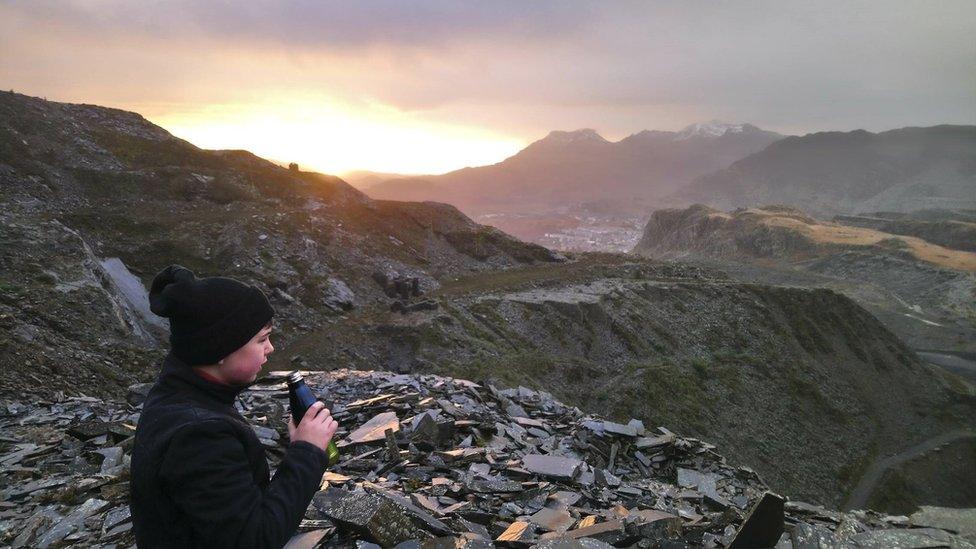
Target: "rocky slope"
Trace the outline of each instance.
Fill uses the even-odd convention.
[[[429,203],[414,204],[372,200],[335,177],[288,170],[242,151],[208,151],[176,138],[134,113],[88,105],[61,104],[12,93],[0,93],[0,320],[0,365],[3,369],[0,390],[42,392],[71,388],[94,394],[117,393],[134,379],[151,375],[167,327],[148,311],[144,293],[155,273],[172,262],[188,266],[200,276],[225,275],[255,283],[274,301],[282,342],[348,309],[389,299],[378,279],[417,278],[422,291],[438,287],[440,279],[467,272],[558,259],[549,250],[515,240],[495,229],[478,225],[449,205]]]
[[[954,392],[949,375],[924,364],[865,310],[832,291],[741,284],[704,269],[644,262],[621,256],[603,256],[550,267],[513,270],[501,275],[474,276],[446,285],[430,296],[441,303],[441,309],[401,315],[375,310],[296,341],[284,357],[314,367],[382,365],[400,371],[431,371],[479,379],[490,378],[509,386],[543,387],[567,402],[589,410],[599,410],[618,422],[633,417],[713,441],[729,459],[755,467],[774,488],[810,500],[838,506],[873,460],[969,421],[974,416],[970,394]]]
[[[783,204],[800,207],[816,216],[883,211],[904,212],[927,208],[976,208],[976,126],[943,125],[923,128],[904,128],[875,134],[862,130],[850,132],[824,132],[786,138],[719,171],[702,177],[672,197],[687,203],[700,202],[723,209],[771,204]]]
[[[339,425],[340,461],[327,472],[289,547],[423,546],[428,547],[616,547],[808,547],[814,542],[833,547],[930,546],[973,547],[967,514],[951,509],[928,508],[910,517],[891,517],[868,511],[840,513],[767,493],[762,479],[748,468],[731,466],[706,442],[674,435],[664,427],[647,428],[637,420],[621,425],[567,406],[546,393],[524,388],[502,390],[493,386],[437,376],[346,371],[307,374],[308,386],[329,402]],[[130,546],[134,543],[127,483],[134,429],[138,424],[145,387],[133,386],[128,402],[62,396],[51,402],[0,401],[2,508],[0,543],[7,547]],[[273,471],[286,447],[284,372],[273,372],[239,397],[238,407],[266,448]]]
[[[827,287],[844,293],[868,308],[914,348],[966,353],[976,350],[976,253],[944,247],[918,237],[887,233],[877,229],[819,220],[793,208],[765,207],[724,212],[697,204],[686,209],[660,210],[651,215],[641,241],[633,251],[655,258],[710,262],[744,280],[769,283]]]

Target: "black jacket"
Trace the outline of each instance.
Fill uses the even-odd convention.
[[[131,464],[130,503],[133,525],[138,547],[204,547],[211,549],[226,547],[281,548],[295,532],[320,482],[327,465],[327,453],[312,444],[300,441],[291,443],[273,479],[269,479],[269,470],[264,449],[253,431],[233,406],[242,387],[228,387],[205,380],[170,353],[163,362],[162,372],[147,398],[137,428]]]

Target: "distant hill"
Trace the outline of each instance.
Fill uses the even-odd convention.
[[[842,292],[870,310],[893,331],[917,349],[932,349],[971,354],[976,352],[976,275],[976,252],[954,249],[933,242],[953,240],[960,230],[969,228],[964,222],[922,222],[910,215],[899,215],[896,226],[903,234],[882,231],[886,224],[877,217],[839,217],[834,221],[820,220],[792,207],[768,206],[724,212],[701,204],[687,208],[654,211],[634,252],[651,258],[702,261],[753,282],[825,287]],[[916,217],[945,219],[950,213],[927,212]],[[875,219],[878,228],[863,226]]]
[[[385,172],[377,172],[365,170],[358,170],[342,174],[342,179],[355,188],[364,191],[370,187],[387,181],[412,177],[407,175]]]
[[[881,212],[859,215],[835,216],[834,220],[842,224],[870,228],[893,234],[915,236],[936,244],[955,249],[976,252],[976,210],[922,210],[915,212],[906,213],[900,212]]]
[[[976,126],[942,125],[922,128],[912,127],[876,133],[861,130],[849,132],[825,132],[786,138],[719,171],[701,177],[690,186],[672,196],[676,201],[704,203],[723,209],[771,204],[784,204],[798,206],[815,215],[827,215],[882,211],[904,212],[926,208],[976,208]]]
[[[466,168],[441,175],[395,179],[370,186],[367,192],[373,198],[401,200],[434,200],[453,204],[469,215],[498,212],[519,213],[558,209],[588,202],[612,204],[621,211],[635,211],[639,204],[668,194],[696,177],[724,167],[781,139],[782,135],[747,124],[728,124],[710,122],[690,126],[679,132],[643,131],[616,142],[610,142],[591,129],[571,131],[554,131],[502,162],[488,166]]]

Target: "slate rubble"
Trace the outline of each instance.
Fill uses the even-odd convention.
[[[773,495],[753,470],[727,464],[711,444],[677,435],[662,427],[647,429],[639,420],[617,424],[563,405],[546,392],[524,388],[506,389],[438,376],[340,370],[329,372],[303,372],[307,383],[330,406],[341,427],[336,437],[343,457],[325,476],[290,547],[518,547],[576,548],[623,547],[887,547],[976,547],[947,528],[913,528],[909,517],[886,517],[870,511],[838,512]],[[51,402],[0,401],[0,547],[133,546],[127,482],[131,448],[145,387],[133,387],[126,402],[108,402],[88,397],[60,397]],[[287,444],[285,372],[272,372],[241,395],[238,407],[268,450],[271,467],[277,466]]]

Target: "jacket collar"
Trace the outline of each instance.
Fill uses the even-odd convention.
[[[238,394],[249,387],[249,385],[224,385],[210,381],[196,374],[191,367],[177,357],[170,351],[163,361],[162,368],[159,378],[159,382],[173,387],[182,391],[188,391],[204,399],[217,403],[233,406]]]

